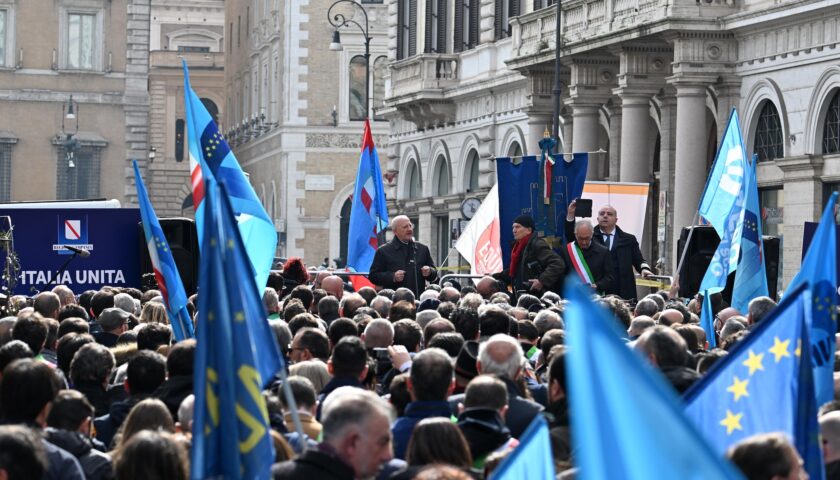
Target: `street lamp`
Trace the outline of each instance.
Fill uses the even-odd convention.
[[[369,34],[368,16],[364,7],[360,4],[353,0],[338,0],[329,7],[327,14],[329,23],[335,28],[332,41],[329,48],[332,51],[342,51],[339,29],[349,25],[354,25],[359,28],[364,38],[365,48],[364,58],[365,62],[365,102],[364,111],[366,120],[369,116],[370,92],[370,42],[371,38]],[[347,18],[346,14],[340,13],[332,14],[333,9],[338,5],[345,3],[352,5],[352,7],[361,11],[364,17],[364,26],[352,18]]]
[[[75,137],[79,130],[78,107],[78,103],[74,102],[71,94],[67,103],[62,105],[62,116],[61,131],[64,136],[63,144],[65,151],[65,156],[68,168],[75,168],[74,154],[80,145],[79,141]],[[67,131],[65,124],[65,120],[75,120],[75,128],[72,133]]]

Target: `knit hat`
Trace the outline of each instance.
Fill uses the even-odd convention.
[[[477,341],[472,340],[465,342],[455,361],[455,372],[464,377],[468,378],[470,380],[478,375],[477,365],[476,364],[478,355],[479,345]]]
[[[529,228],[532,230],[536,229],[535,223],[532,217],[528,215],[520,215],[514,219],[513,223],[521,225],[522,227]]]

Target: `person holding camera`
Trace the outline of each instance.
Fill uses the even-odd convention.
[[[555,253],[546,241],[535,234],[535,223],[532,217],[528,215],[521,215],[514,219],[512,230],[514,238],[509,269],[495,274],[494,278],[500,280],[513,287],[514,292],[523,291],[539,295],[547,291],[559,291],[562,286],[562,282],[566,269],[566,264],[561,256]]]

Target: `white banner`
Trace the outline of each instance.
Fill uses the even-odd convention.
[[[471,266],[471,275],[484,275],[499,272],[503,269],[502,254],[500,244],[500,231],[499,208],[498,187],[494,185],[462,233],[455,246],[456,250],[462,255]]]
[[[592,210],[593,217],[588,219],[597,227],[597,216],[599,209],[605,205],[611,205],[616,209],[618,219],[617,224],[623,231],[634,235],[640,244],[642,243],[649,190],[649,185],[644,183],[594,182],[585,182],[582,197],[593,201]]]

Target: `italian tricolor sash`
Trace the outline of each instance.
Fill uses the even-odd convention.
[[[594,280],[588,265],[585,260],[581,249],[575,241],[567,243],[567,250],[569,254],[569,257],[578,275],[585,284],[589,285],[594,285]]]

